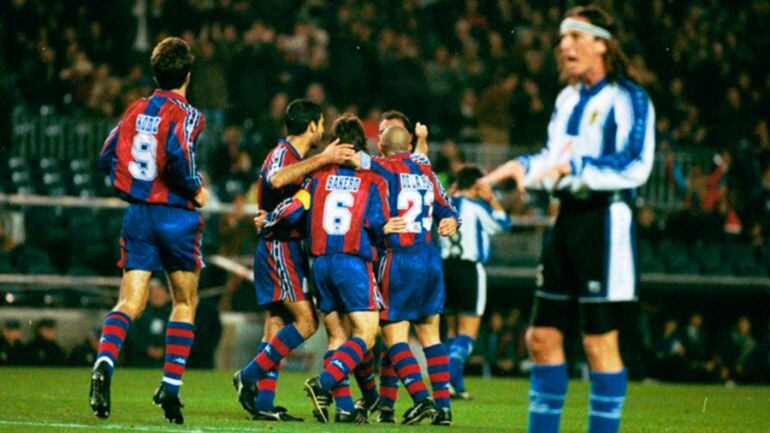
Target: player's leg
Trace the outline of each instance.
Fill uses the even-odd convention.
[[[91,408],[99,418],[108,418],[110,411],[110,387],[111,379],[119,353],[131,324],[144,310],[148,295],[148,286],[152,271],[163,269],[158,249],[152,233],[152,228],[148,223],[147,213],[151,211],[149,206],[132,204],[127,209],[123,219],[120,243],[121,257],[117,264],[124,271],[122,276],[118,302],[114,309],[106,316],[92,376],[89,397]]]
[[[345,317],[338,312],[334,311],[329,313],[323,314],[323,320],[327,335],[327,351],[324,356],[324,368],[326,368],[331,360],[336,350],[346,342],[350,336],[350,328],[346,322]],[[335,422],[353,422],[355,415],[355,407],[352,400],[351,394],[349,377],[346,376],[332,392],[336,407]]]
[[[324,420],[322,415],[327,409],[332,396],[332,392],[350,373],[361,361],[365,353],[373,347],[379,320],[378,311],[357,311],[348,313],[352,328],[351,337],[335,351],[327,365],[319,376],[309,379],[305,383],[305,389],[313,404],[316,415],[320,417],[322,422],[328,422],[328,418]]]
[[[259,412],[272,412],[275,407],[275,399],[277,388],[277,382],[279,377],[280,365],[276,365],[266,373],[267,374],[256,383],[256,395],[253,399],[253,414],[255,415]],[[287,322],[289,320],[288,313],[283,310],[280,304],[276,304],[273,308],[267,308],[263,336],[258,347],[257,355],[263,352],[268,345],[270,341]]]
[[[315,413],[324,419],[324,411],[328,406],[332,390],[344,380],[362,360],[365,353],[374,346],[379,322],[379,295],[371,264],[355,256],[341,254],[317,257],[313,265],[313,276],[318,294],[320,310],[327,313],[333,311],[345,311],[350,322],[351,330],[350,337],[335,351],[328,364],[319,376],[309,379],[305,383],[305,389],[313,403]]]
[[[560,418],[567,389],[568,376],[563,345],[563,329],[560,318],[567,314],[568,308],[568,302],[548,300],[536,297],[534,306],[532,323],[525,336],[527,345],[533,365],[530,376],[530,398],[528,432],[533,433],[555,433],[559,431]]]
[[[575,258],[581,272],[581,280],[586,282],[579,289],[580,310],[584,335],[583,340],[586,355],[591,371],[590,375],[591,389],[589,401],[589,433],[616,433],[619,429],[623,403],[626,395],[627,375],[620,354],[618,340],[618,332],[624,302],[635,301],[637,280],[633,233],[633,212],[625,202],[612,203],[607,209],[599,209],[580,218],[579,222],[583,227],[577,234],[583,238],[575,241],[590,248],[588,254]],[[593,231],[602,232],[599,236],[589,233]]]
[[[318,325],[318,319],[314,305],[307,292],[306,270],[305,259],[298,243],[264,242],[259,243],[255,260],[255,286],[257,290],[257,299],[261,306],[273,308],[273,304],[280,302],[281,308],[287,310],[292,322],[285,325],[271,338],[267,346],[242,371],[243,380],[247,383],[252,383],[264,377],[288,354],[316,332]],[[257,275],[258,269],[265,271],[266,275]]]
[[[429,380],[431,384],[433,399],[440,416],[438,416],[434,423],[444,425],[451,425],[452,419],[450,401],[450,363],[446,348],[440,339],[440,319],[438,314],[420,319],[415,325],[415,329],[418,339],[423,347],[423,351],[426,359]]]
[[[148,296],[148,286],[152,273],[148,271],[131,270],[124,272],[121,281],[118,301],[115,307],[106,315],[102,330],[100,342],[97,351],[97,358],[93,369],[104,366],[111,377],[121,348],[131,324],[143,311],[146,305]]]
[[[543,251],[542,264],[538,269],[537,284],[530,325],[525,336],[527,345],[533,365],[530,375],[528,433],[558,433],[564,401],[567,392],[568,378],[563,345],[564,329],[567,329],[574,299],[572,295],[576,277],[562,249],[562,238],[565,233],[560,225],[561,220],[557,220],[552,238]]]
[[[179,393],[182,383],[183,376],[194,339],[194,322],[197,305],[197,293],[200,269],[188,271],[173,271],[168,274],[172,297],[172,312],[166,328],[164,374],[160,385],[152,400],[163,408],[166,419],[177,424],[183,424],[183,417],[181,411],[182,404],[179,399]]]
[[[465,364],[471,352],[478,333],[481,317],[484,313],[486,302],[486,274],[481,264],[466,260],[454,260],[445,262],[451,269],[445,269],[444,275],[452,279],[445,280],[446,290],[446,309],[458,313],[453,317],[452,324],[453,337],[449,346],[451,389],[453,398],[466,399],[470,398],[470,394],[465,389],[463,372]]]

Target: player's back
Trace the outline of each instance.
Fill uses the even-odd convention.
[[[156,90],[150,97],[140,99],[129,106],[119,124],[110,134],[102,150],[98,164],[109,173],[111,182],[124,200],[134,203],[160,204],[177,207],[196,208],[193,199],[203,186],[195,161],[195,143],[204,126],[204,116],[187,102],[183,96],[170,91]]]
[[[383,177],[387,183],[389,203],[392,217],[400,216],[407,222],[407,231],[403,233],[391,234],[386,236],[386,247],[391,248],[401,248],[430,243],[434,209],[440,219],[454,215],[447,196],[437,179],[425,157],[419,154],[412,154],[404,152],[385,157],[371,157],[371,170]]]
[[[313,256],[327,255],[341,253],[357,255],[368,261],[372,259],[376,244],[382,236],[383,226],[387,220],[389,211],[386,186],[384,179],[373,172],[366,170],[358,170],[334,165],[315,173],[306,187],[311,201],[307,224],[309,236],[310,252]]]

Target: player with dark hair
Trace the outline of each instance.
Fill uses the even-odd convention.
[[[302,249],[300,230],[289,229],[278,233],[270,239],[261,238],[255,251],[254,268],[255,289],[258,305],[267,311],[264,335],[255,358],[234,376],[233,381],[241,405],[257,420],[280,421],[296,421],[300,419],[287,414],[284,408],[274,406],[274,399],[280,361],[309,337],[317,331],[318,321],[306,280],[308,264]],[[318,104],[302,99],[291,102],[287,107],[284,119],[287,135],[267,156],[261,168],[257,185],[258,201],[261,214],[270,212],[282,201],[293,196],[300,189],[306,175],[327,164],[345,162],[355,154],[351,146],[333,142],[320,153],[303,161],[304,155],[319,144],[324,132],[322,109]]]
[[[333,351],[320,375],[306,381],[305,388],[313,403],[315,417],[324,422],[328,422],[328,410],[333,390],[341,384],[373,345],[379,323],[378,312],[384,305],[377,287],[372,261],[376,246],[384,236],[405,229],[406,225],[402,218],[391,218],[387,197],[388,191],[383,178],[370,171],[332,165],[315,172],[293,199],[285,201],[265,218],[265,229],[271,238],[277,231],[289,229],[302,217],[306,217],[310,253],[313,258],[312,275],[321,312],[328,317],[343,315],[350,320],[352,330],[342,344]],[[364,149],[363,128],[354,116],[344,116],[335,123],[335,133],[354,142],[359,150]],[[342,418],[338,410],[336,422],[364,422],[360,419]],[[334,327],[336,332],[343,328],[339,316]]]
[[[493,184],[508,178],[514,179],[520,187],[551,190],[560,200],[560,209],[551,238],[543,250],[527,344],[535,364],[531,374],[529,432],[553,433],[558,431],[567,384],[563,339],[575,302],[579,307],[585,353],[591,369],[588,432],[593,433],[616,433],[619,428],[627,380],[619,349],[618,327],[623,318],[623,303],[636,302],[637,270],[632,206],[635,190],[647,181],[653,165],[655,140],[655,115],[653,106],[646,92],[628,77],[627,64],[614,36],[615,25],[611,16],[595,5],[569,9],[561,25],[557,58],[562,77],[568,84],[557,97],[548,132],[546,148],[538,154],[522,156],[505,164],[486,177],[486,182]]]
[[[472,351],[486,303],[486,275],[483,265],[489,257],[490,236],[510,227],[510,220],[503,208],[494,195],[489,185],[477,181],[483,177],[483,172],[477,166],[465,166],[457,173],[456,190],[451,199],[451,203],[458,212],[463,224],[453,236],[440,238],[446,294],[446,301],[444,315],[448,327],[446,344],[448,348],[450,363],[451,393],[453,398],[469,399],[470,395],[465,389],[463,377],[464,364]]]
[[[166,354],[163,380],[152,400],[162,407],[168,421],[183,424],[179,393],[186,364],[194,338],[194,319],[200,270],[204,267],[201,250],[203,220],[196,209],[206,205],[208,197],[195,163],[196,141],[204,127],[204,117],[184,99],[190,80],[190,71],[194,58],[187,43],[180,38],[167,37],[152,50],[151,62],[158,88],[149,98],[142,98],[129,106],[119,124],[109,135],[99,156],[99,166],[109,173],[110,180],[122,199],[129,202],[123,221],[120,243],[121,255],[118,265],[123,271],[118,303],[105,319],[91,381],[90,406],[100,419],[110,416],[110,384],[116,361],[131,324],[143,311],[147,302],[148,286],[153,271],[166,270],[170,282],[173,305],[166,332]]]

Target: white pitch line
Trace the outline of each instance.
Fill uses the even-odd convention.
[[[21,426],[45,428],[62,428],[92,430],[127,430],[145,432],[183,432],[187,433],[210,432],[235,433],[240,433],[245,430],[252,431],[266,431],[263,429],[248,427],[242,428],[200,427],[190,429],[190,428],[166,426],[140,425],[120,424],[93,424],[71,423],[51,423],[31,421],[20,421],[4,420],[0,419],[0,426]]]

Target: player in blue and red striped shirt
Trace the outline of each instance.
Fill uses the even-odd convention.
[[[391,216],[403,217],[407,225],[406,232],[387,236],[379,268],[379,282],[387,308],[381,312],[382,332],[388,351],[383,370],[391,366],[407,388],[415,405],[404,414],[404,423],[415,423],[435,413],[434,404],[439,411],[433,423],[447,425],[452,422],[449,402],[448,373],[449,363],[445,348],[440,340],[438,314],[442,312],[445,298],[442,267],[440,256],[431,239],[431,230],[434,219],[439,221],[438,234],[444,236],[451,236],[457,230],[458,216],[423,153],[410,153],[410,135],[406,129],[398,125],[391,125],[383,132],[378,147],[383,157],[371,158],[361,153],[361,166],[372,170],[384,177],[388,185]],[[429,399],[413,354],[408,345],[410,322],[414,323],[418,338],[423,346],[435,402]],[[381,387],[380,422],[391,422],[396,388],[394,383],[383,382]]]
[[[108,174],[120,197],[130,203],[124,216],[120,241],[121,255],[118,265],[123,271],[118,304],[107,316],[103,328],[90,388],[90,404],[97,417],[106,418],[110,415],[110,383],[116,360],[130,325],[142,312],[146,303],[149,282],[153,271],[167,271],[172,288],[173,306],[166,333],[166,358],[162,383],[152,399],[163,408],[168,421],[183,424],[178,395],[194,335],[193,326],[200,269],[204,267],[201,251],[203,220],[196,209],[204,206],[209,198],[195,164],[196,141],[204,126],[204,119],[200,112],[187,103],[185,97],[194,58],[187,43],[180,38],[170,37],[160,42],[153,50],[151,60],[158,88],[149,98],[142,98],[129,106],[119,124],[109,135],[99,156],[99,164]]]
[[[338,313],[345,314],[352,323],[352,336],[336,350],[321,375],[307,381],[305,387],[314,404],[314,413],[323,423],[328,421],[327,409],[333,390],[361,360],[364,354],[373,346],[378,324],[378,311],[382,304],[375,280],[372,263],[377,244],[386,234],[406,228],[402,218],[390,218],[386,185],[381,177],[368,170],[359,170],[334,165],[316,172],[303,189],[290,201],[285,202],[267,217],[266,230],[274,230],[282,225],[290,224],[306,216],[310,255],[314,257],[312,275],[318,293],[319,309],[325,314]],[[346,122],[361,124],[356,118],[343,116],[334,125]],[[363,148],[364,140],[359,140],[359,149]]]
[[[234,375],[233,381],[241,405],[257,420],[282,421],[296,421],[301,419],[288,415],[284,409],[273,405],[280,361],[309,337],[317,331],[318,321],[312,299],[307,292],[307,260],[302,249],[301,230],[290,227],[277,233],[272,239],[260,239],[255,252],[254,265],[254,278],[257,303],[267,311],[264,334],[257,354],[251,362]],[[327,146],[322,153],[306,159],[302,159],[310,150],[318,146],[324,131],[322,109],[318,104],[300,99],[290,103],[287,107],[284,119],[287,134],[267,156],[260,170],[257,186],[258,201],[262,214],[273,211],[280,202],[293,196],[301,187],[307,174],[330,163],[342,163],[355,155],[352,146],[333,143]],[[290,319],[292,323],[285,323],[283,317]]]

